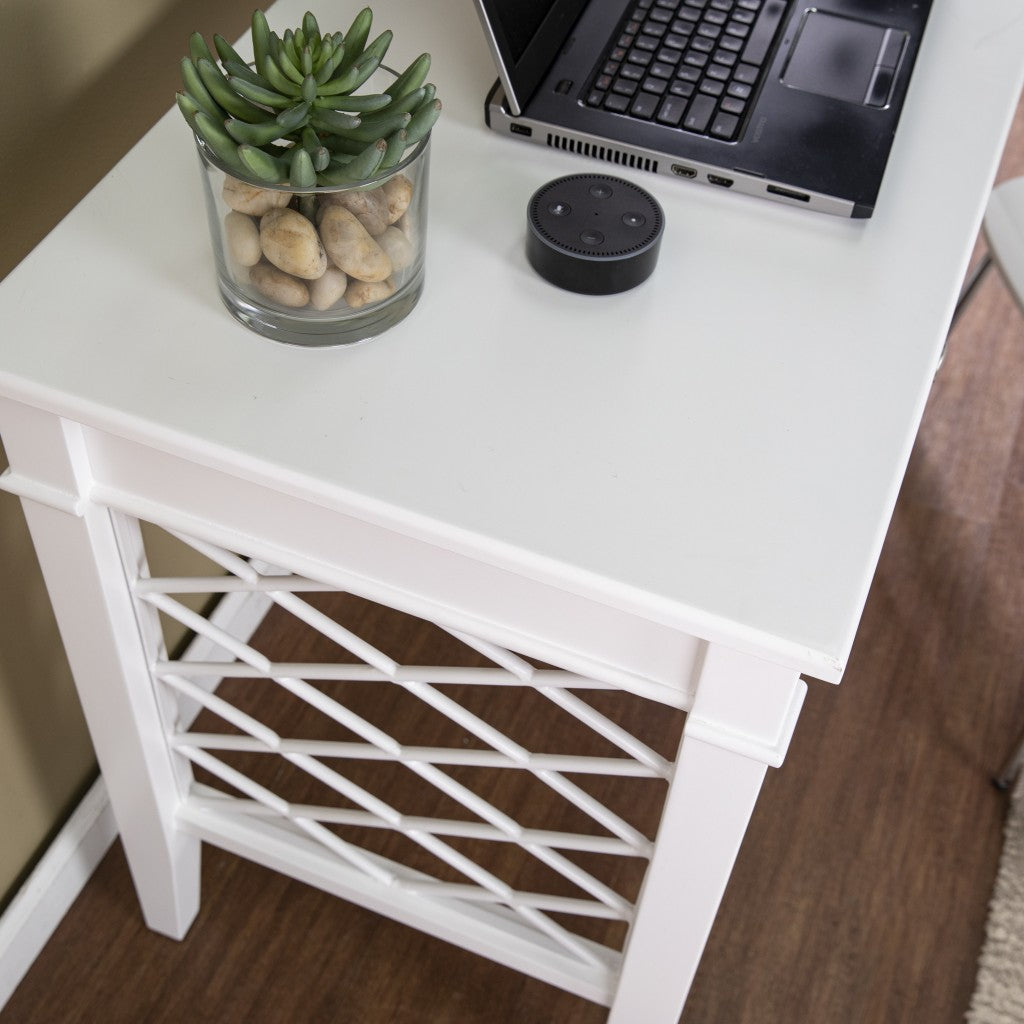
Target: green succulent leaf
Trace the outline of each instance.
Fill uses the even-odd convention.
[[[265,60],[271,53],[271,32],[265,14],[258,9],[253,12],[251,23],[251,35],[253,43],[254,61],[257,68],[262,68]]]
[[[412,62],[398,77],[388,89],[389,94],[397,101],[421,87],[425,81],[431,65],[431,54],[423,53]]]
[[[298,85],[283,73],[277,61],[272,57],[268,57],[260,68],[263,76],[269,83],[272,89],[285,96],[291,96],[297,99],[301,94],[301,84]]]
[[[372,24],[373,14],[370,8],[366,7],[356,15],[348,31],[344,35],[346,54],[343,70],[354,65],[362,54],[366,44]]]
[[[406,128],[408,144],[413,144],[419,141],[431,130],[438,119],[442,109],[441,100],[433,99],[423,105],[415,112]]]
[[[307,102],[303,102],[281,111],[277,116],[276,121],[282,131],[286,133],[291,133],[301,129],[305,126],[312,106]]]
[[[223,126],[203,111],[201,109],[195,116],[194,121],[195,131],[217,157],[229,166],[237,170],[243,169],[243,165],[239,155],[239,147],[226,131]]]
[[[318,179],[323,184],[335,185],[364,180],[371,177],[380,167],[387,149],[387,142],[383,139],[379,139],[365,147],[361,153],[346,159],[334,159],[328,167],[318,175]]]
[[[386,110],[392,101],[388,93],[379,94],[328,96],[318,96],[314,101],[314,107],[345,111],[353,113],[372,113]]]
[[[198,63],[199,59],[205,59],[213,62],[214,58],[202,34],[197,31],[192,34],[189,39],[189,55],[193,61]]]
[[[214,34],[213,38],[216,51],[223,65],[232,62],[246,66],[246,62],[223,36],[218,34]]]
[[[386,140],[387,144],[384,156],[382,157],[381,168],[387,168],[392,167],[400,161],[408,145],[406,129],[402,128],[395,132]]]
[[[242,78],[234,76],[229,76],[228,81],[239,94],[254,103],[277,109],[282,109],[294,105],[295,97],[284,96],[274,90],[268,89]]]
[[[360,126],[361,122],[358,116],[330,109],[324,110],[314,108],[310,114],[310,122],[315,128],[330,132],[350,134]]]
[[[225,130],[238,144],[247,144],[260,147],[265,146],[277,140],[285,134],[276,120],[267,121],[257,124],[246,122],[231,117],[224,122]]]
[[[269,183],[281,183],[286,180],[288,173],[288,165],[284,161],[261,149],[250,145],[242,145],[237,147],[238,156],[247,170],[260,180]]]
[[[302,29],[308,44],[319,42],[321,35],[318,23],[316,18],[312,12],[307,11],[303,16],[302,25]]]
[[[306,189],[315,187],[317,182],[316,171],[309,153],[303,147],[297,146],[293,148],[289,171],[289,182],[294,188]]]
[[[349,138],[368,142],[380,138],[386,138],[396,131],[410,126],[412,115],[405,113],[395,115],[367,118],[345,133]]]
[[[370,45],[366,47],[358,62],[361,65],[365,60],[372,57],[377,57],[378,63],[382,62],[391,43],[393,38],[393,31],[387,30],[377,37]]]
[[[219,105],[210,94],[203,82],[196,66],[189,57],[183,57],[180,63],[181,76],[185,91],[194,103],[211,117],[216,118],[221,117],[222,113]]]
[[[265,119],[266,112],[253,104],[234,89],[215,64],[202,57],[197,63],[198,72],[210,95],[222,109],[232,116],[246,121],[257,122]]]

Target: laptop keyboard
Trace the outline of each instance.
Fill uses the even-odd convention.
[[[586,105],[728,141],[737,139],[757,88],[786,5],[778,0],[636,0],[616,31],[585,94]]]

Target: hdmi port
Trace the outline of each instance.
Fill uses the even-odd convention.
[[[692,178],[696,177],[697,171],[693,168],[684,165],[674,164],[671,167],[672,173],[687,178]]]
[[[726,188],[730,188],[734,183],[733,179],[713,174],[707,174],[707,181],[711,184]]]

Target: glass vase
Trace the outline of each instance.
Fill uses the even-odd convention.
[[[429,153],[429,134],[396,165],[371,179],[303,190],[240,179],[223,165],[200,138],[196,138],[220,294],[230,313],[261,336],[305,346],[345,345],[371,339],[401,321],[414,308],[423,288],[426,233]]]

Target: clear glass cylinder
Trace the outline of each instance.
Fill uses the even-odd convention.
[[[221,296],[230,313],[257,333],[279,341],[306,346],[342,345],[368,340],[400,322],[414,307],[423,289],[426,234],[429,151],[429,134],[398,164],[376,177],[337,186],[320,186],[307,190],[240,180],[218,161],[201,139],[197,139],[213,251]]]

